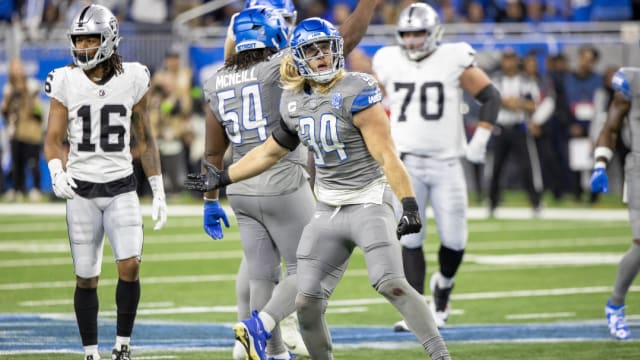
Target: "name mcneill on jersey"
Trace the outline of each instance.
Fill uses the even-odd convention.
[[[221,88],[239,84],[240,83],[251,81],[257,81],[257,78],[254,73],[256,68],[252,68],[244,71],[228,74],[221,74],[216,77],[216,88]]]

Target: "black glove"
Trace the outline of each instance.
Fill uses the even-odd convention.
[[[402,199],[403,212],[397,228],[397,238],[400,239],[402,235],[419,232],[422,226],[418,206],[415,197],[408,197]]]
[[[185,188],[189,190],[193,190],[202,192],[206,192],[212,190],[225,186],[232,183],[226,170],[220,170],[206,161],[203,162],[206,172],[202,174],[191,173],[187,175],[187,179],[184,183]]]

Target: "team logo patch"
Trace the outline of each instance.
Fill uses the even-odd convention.
[[[342,97],[341,93],[334,93],[332,97],[332,108],[339,109],[342,105]]]
[[[100,97],[104,97],[106,94],[105,90],[103,89],[99,89],[98,94]]]

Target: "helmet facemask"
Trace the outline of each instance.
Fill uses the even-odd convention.
[[[74,19],[67,35],[70,42],[70,51],[75,65],[85,70],[89,70],[93,68],[98,64],[110,58],[115,52],[119,43],[120,39],[117,19],[108,9],[98,5],[90,5],[81,11]],[[76,47],[76,41],[79,36],[83,36],[96,37],[100,39],[100,45],[96,47],[80,49]],[[95,54],[92,56],[89,54],[95,50]]]
[[[343,45],[343,38],[336,36],[322,36],[300,44],[292,48],[292,55],[301,76],[307,79],[315,81],[319,83],[326,83],[332,80],[340,70],[344,68]],[[311,62],[322,58],[326,56],[332,56],[331,65],[327,68],[314,71],[311,66]]]

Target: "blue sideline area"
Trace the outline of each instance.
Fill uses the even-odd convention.
[[[475,325],[471,326],[454,326],[440,330],[446,342],[512,342],[579,341],[598,341],[611,340],[604,322],[591,321],[554,324]],[[0,316],[0,355],[7,354],[42,352],[79,352],[81,348],[75,320],[25,314],[5,314]],[[215,324],[148,321],[136,321],[134,343],[137,351],[154,351],[164,349],[175,351],[204,348],[214,350],[231,348],[233,344],[231,325]],[[411,333],[394,333],[390,327],[368,327],[338,326],[330,328],[334,344],[338,347],[367,347],[390,348],[417,345],[415,338]],[[109,351],[115,338],[115,320],[99,321],[99,334],[100,350]],[[640,324],[632,324],[632,341],[640,341]]]

